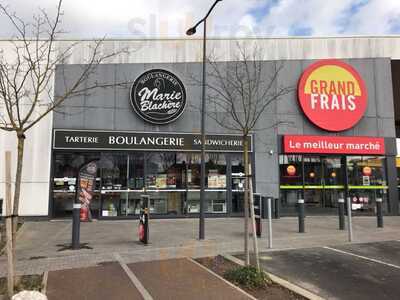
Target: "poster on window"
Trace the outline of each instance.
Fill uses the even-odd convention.
[[[169,174],[167,177],[167,188],[176,188],[176,176],[172,174]]]
[[[226,188],[226,175],[219,175],[218,178],[218,188]]]
[[[370,176],[364,176],[362,177],[363,179],[363,185],[365,186],[369,186],[370,184]]]
[[[90,205],[93,197],[93,192],[95,187],[97,168],[96,162],[90,162],[81,167],[79,172],[78,181],[78,185],[77,194],[80,205],[81,203],[80,216],[80,221],[91,221]]]
[[[156,187],[159,188],[166,188],[167,186],[167,175],[165,174],[159,174],[158,176],[157,174],[156,181]]]
[[[226,186],[226,175],[221,175],[215,170],[211,170],[209,171],[208,180],[208,188],[225,188]]]

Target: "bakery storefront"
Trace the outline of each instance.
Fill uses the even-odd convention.
[[[201,139],[199,133],[186,133],[187,126],[175,126],[187,108],[186,89],[180,78],[171,72],[163,69],[151,69],[139,75],[126,96],[118,99],[124,102],[129,103],[131,107],[122,108],[108,107],[107,115],[127,112],[127,119],[136,121],[132,128],[142,127],[140,131],[130,130],[106,130],[53,128],[53,162],[52,211],[54,217],[66,217],[72,214],[72,206],[77,193],[77,180],[80,167],[89,162],[95,162],[97,166],[95,186],[91,187],[90,204],[91,216],[95,218],[130,218],[139,216],[141,196],[145,194],[150,196],[150,213],[155,217],[182,217],[193,216],[199,213],[200,185]],[[206,138],[206,147],[205,164],[206,168],[205,213],[212,216],[223,216],[243,213],[243,192],[239,187],[239,183],[243,178],[244,167],[242,161],[242,136],[233,134],[208,134]],[[96,125],[106,129],[105,119],[95,117]],[[164,127],[176,128],[174,132],[161,132]],[[125,120],[121,117],[116,117],[116,127]],[[67,127],[73,127],[73,121],[66,117]],[[146,132],[144,126],[150,126],[156,130]],[[87,113],[91,108],[84,106],[83,113]],[[192,114],[199,120],[199,111]],[[249,141],[252,153],[252,136]],[[55,124],[60,124],[61,120],[56,120]],[[88,116],[93,122],[93,115]]]
[[[376,202],[381,200],[385,213],[390,211],[388,192],[389,188],[386,153],[392,156],[391,164],[393,160],[393,139],[386,139],[381,137],[359,136],[349,136],[341,133],[355,126],[365,114],[368,103],[368,93],[365,83],[357,71],[348,64],[337,60],[325,60],[314,63],[303,72],[298,85],[298,100],[304,114],[311,123],[327,133],[326,135],[282,135],[281,140],[281,146],[279,158],[281,203],[285,212],[294,212],[298,199],[303,199],[309,213],[336,213],[339,199],[350,197],[352,212],[362,214],[371,214],[375,212]]]
[[[191,134],[124,132],[54,130],[54,183],[53,192],[55,215],[61,217],[70,214],[75,193],[77,175],[81,165],[90,161],[96,161],[98,166],[93,197],[90,204],[92,216],[97,218],[118,217],[130,217],[139,215],[141,195],[146,194],[150,196],[150,212],[159,217],[167,216],[176,217],[192,215],[199,212],[200,185],[200,136]],[[242,141],[240,136],[230,135],[208,135],[206,139],[206,213],[214,215],[226,215],[228,211],[234,214],[242,211],[243,193],[237,186],[244,170],[242,162]]]

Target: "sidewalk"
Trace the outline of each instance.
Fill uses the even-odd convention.
[[[71,243],[71,221],[29,222],[24,224],[18,237],[17,250],[17,274],[37,274],[46,271],[95,266],[103,262],[115,261],[115,254],[120,255],[125,263],[130,263],[184,257],[195,257],[210,256],[222,253],[228,253],[239,252],[243,250],[243,218],[220,218],[216,219],[206,219],[206,241],[197,241],[198,229],[198,219],[150,220],[150,244],[145,246],[137,241],[137,233],[138,221],[99,221],[81,224],[81,242],[86,243],[91,248],[74,251],[70,250],[60,251]],[[293,248],[305,248],[332,245],[347,244],[347,231],[339,231],[337,217],[332,216],[306,217],[306,233],[298,234],[297,218],[285,218],[273,220],[273,250]],[[400,239],[400,216],[384,217],[384,228],[376,228],[376,217],[353,217],[354,242],[368,242]],[[263,235],[259,242],[260,251],[267,251],[266,220],[263,220]],[[6,273],[6,258],[3,254],[0,258],[0,277],[4,277]]]
[[[254,299],[242,291],[216,276],[190,259],[183,258],[170,260],[134,263],[127,265],[121,262],[106,263],[96,267],[53,271],[49,272],[47,284],[47,295],[49,300],[88,300],[107,299],[130,300],[150,300],[154,299],[177,300],[183,299],[200,300],[207,299],[230,300],[245,300]]]

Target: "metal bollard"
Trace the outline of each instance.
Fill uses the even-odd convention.
[[[73,206],[73,213],[72,232],[72,243],[71,248],[74,250],[76,250],[80,249],[80,215],[81,203],[74,203]]]
[[[352,242],[353,240],[352,220],[352,203],[350,197],[348,197],[347,200],[347,208],[348,226],[348,236],[349,242]]]
[[[343,198],[339,199],[338,200],[338,205],[339,223],[339,230],[345,230],[345,202]]]
[[[382,198],[377,198],[376,200],[377,218],[377,227],[379,228],[383,228],[383,219],[382,202]]]
[[[304,233],[305,231],[305,227],[304,220],[305,216],[304,199],[299,199],[298,202],[298,215],[299,229],[299,233]]]
[[[271,202],[272,199],[269,197],[267,198],[268,216],[268,248],[271,249],[272,247],[272,223]]]

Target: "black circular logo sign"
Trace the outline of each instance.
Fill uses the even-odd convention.
[[[137,78],[131,88],[131,104],[137,114],[146,121],[156,124],[167,124],[177,119],[184,111],[186,104],[186,92],[183,84],[177,76],[168,71],[160,69],[153,69],[148,71],[147,71]]]

